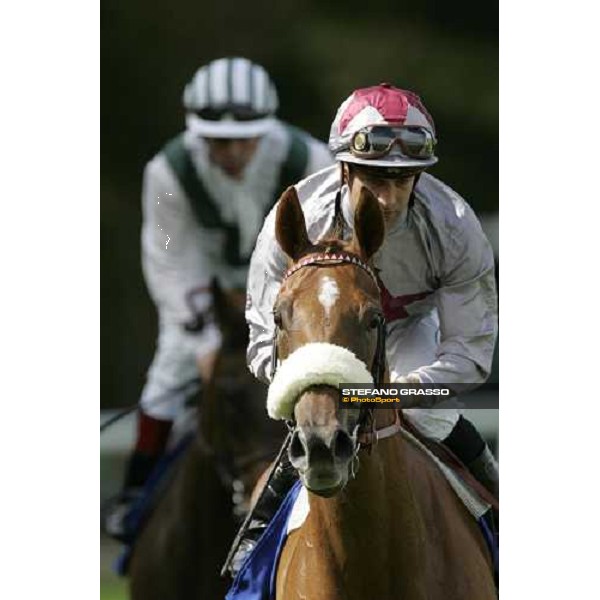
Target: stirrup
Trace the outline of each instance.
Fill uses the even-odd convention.
[[[291,464],[287,455],[283,452],[286,447],[284,443],[278,462],[261,493],[257,501],[237,535],[221,573],[223,575],[228,573],[235,577],[237,573],[258,542],[263,533],[297,479],[297,472]]]
[[[240,541],[237,549],[230,561],[227,569],[234,580],[239,571],[248,558],[252,553],[258,543],[260,538],[267,527],[269,523],[258,520],[253,520],[244,534],[244,536]]]
[[[127,526],[127,518],[132,506],[141,496],[141,490],[137,489],[130,489],[123,491],[117,495],[110,498],[104,502],[101,508],[101,530],[110,537],[122,543],[128,543],[132,537],[132,533]]]

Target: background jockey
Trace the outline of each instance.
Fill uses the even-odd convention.
[[[492,250],[472,209],[454,190],[424,171],[438,161],[434,153],[436,134],[433,120],[416,94],[385,84],[355,91],[340,107],[331,128],[329,146],[339,163],[296,184],[310,239],[314,242],[330,232],[339,206],[347,239],[352,235],[354,205],[365,186],[378,198],[386,225],[386,237],[373,262],[378,272],[387,327],[387,356],[392,382],[410,381],[445,384],[461,392],[479,386],[489,376],[497,333],[497,301]],[[260,380],[268,381],[274,326],[272,308],[288,263],[274,236],[275,211],[271,212],[257,241],[250,268],[246,317],[250,327],[249,367]],[[406,417],[426,436],[445,443],[469,468],[477,479],[498,497],[498,471],[496,461],[479,433],[456,409],[414,408],[404,410]],[[232,569],[237,570],[293,479],[285,466],[278,470],[271,488],[264,493],[255,511],[256,517],[233,562]]]
[[[174,418],[197,385],[198,375],[204,376],[209,372],[221,344],[221,334],[211,315],[211,282],[216,278],[223,289],[244,291],[250,257],[258,234],[266,216],[284,189],[310,174],[332,164],[332,158],[326,146],[306,133],[275,118],[278,105],[277,92],[268,74],[262,67],[243,58],[222,58],[200,68],[185,89],[183,99],[186,115],[186,130],[167,143],[145,168],[143,186],[142,260],[145,279],[159,316],[159,334],[157,348],[141,398],[136,445],[127,467],[123,490],[108,511],[105,522],[107,533],[123,538],[123,516],[145,482],[165,448]]]

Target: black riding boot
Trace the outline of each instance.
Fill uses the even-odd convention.
[[[499,479],[498,464],[487,445],[477,430],[468,420],[461,416],[451,433],[443,442],[468,468],[475,478],[497,499],[499,491]]]
[[[498,500],[499,496],[499,477],[498,464],[486,443],[473,425],[468,420],[461,416],[451,433],[443,442],[467,467],[473,476]],[[494,509],[487,512],[485,516],[493,531],[497,534],[499,529],[499,512]]]
[[[122,489],[117,496],[108,500],[101,510],[102,521],[105,532],[116,539],[127,542],[134,535],[125,519],[132,505],[142,495],[142,490],[154,468],[165,452],[173,423],[169,420],[159,419],[146,414],[143,410],[139,410],[137,418],[137,435],[135,448],[127,464],[125,478]]]
[[[498,500],[499,494],[499,478],[498,463],[486,443],[473,425],[468,420],[461,416],[450,434],[443,442],[467,467],[473,476]],[[498,510],[491,509],[483,516],[496,539],[496,544],[498,539],[499,519]],[[497,592],[499,583],[497,578],[498,574],[496,568],[493,573]]]
[[[296,471],[290,462],[286,452],[280,462],[268,483],[263,490],[253,510],[250,523],[244,534],[230,563],[229,568],[232,577],[234,578],[247,558],[255,547],[262,534],[296,480],[298,476]]]
[[[145,484],[157,463],[162,456],[162,454],[153,455],[138,451],[133,451],[126,469],[123,487],[124,490],[142,488]]]
[[[123,485],[119,493],[105,502],[101,509],[101,523],[104,532],[112,538],[125,543],[129,543],[133,537],[134,533],[128,529],[125,517],[129,512],[132,505],[141,497],[143,488],[145,484],[161,456],[162,455],[152,455],[138,451],[134,451],[131,456],[127,465]]]

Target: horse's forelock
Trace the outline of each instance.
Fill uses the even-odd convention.
[[[335,239],[331,238],[332,239],[325,239],[321,240],[311,249],[311,253],[316,252],[331,254],[338,252],[345,252],[349,251],[350,247],[350,243],[342,240]]]

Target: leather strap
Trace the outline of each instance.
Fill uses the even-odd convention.
[[[369,431],[359,433],[358,437],[358,441],[361,445],[361,447],[374,445],[380,440],[390,437],[400,432],[402,426],[402,422],[400,416],[399,411],[395,409],[395,421],[390,425],[383,427],[382,429]]]

